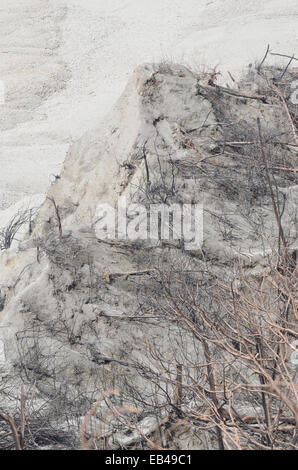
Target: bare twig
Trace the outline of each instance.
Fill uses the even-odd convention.
[[[268,43],[267,49],[263,58],[259,65],[257,66],[257,70],[259,73],[267,57],[270,50],[270,46]]]
[[[56,203],[55,199],[52,197],[47,197],[48,200],[53,204],[57,221],[58,222],[59,238],[62,239],[62,226],[60,214],[59,208],[57,204]]]

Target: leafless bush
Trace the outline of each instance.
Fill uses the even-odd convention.
[[[281,266],[272,266],[270,271],[256,279],[247,279],[240,270],[238,278],[229,283],[215,277],[205,285],[192,283],[180,274],[178,279],[165,280],[164,289],[164,303],[157,302],[156,309],[185,332],[191,333],[199,351],[197,359],[193,356],[180,352],[179,356],[168,358],[162,355],[158,349],[151,346],[150,350],[151,360],[156,360],[162,369],[160,377],[169,377],[164,382],[179,390],[179,415],[199,429],[213,429],[217,431],[219,448],[259,449],[296,448],[298,416],[297,399],[297,371],[291,362],[292,344],[298,335],[296,330],[297,312],[295,293],[297,289],[297,268],[290,265],[281,269]],[[176,371],[180,370],[178,381]],[[173,403],[173,409],[178,406]]]
[[[11,219],[6,227],[0,229],[0,250],[5,250],[10,248],[13,242],[16,238],[20,230],[26,226],[28,227],[28,234],[31,234],[32,230],[32,220],[35,213],[37,209],[32,208],[32,209],[21,210],[16,213]]]

